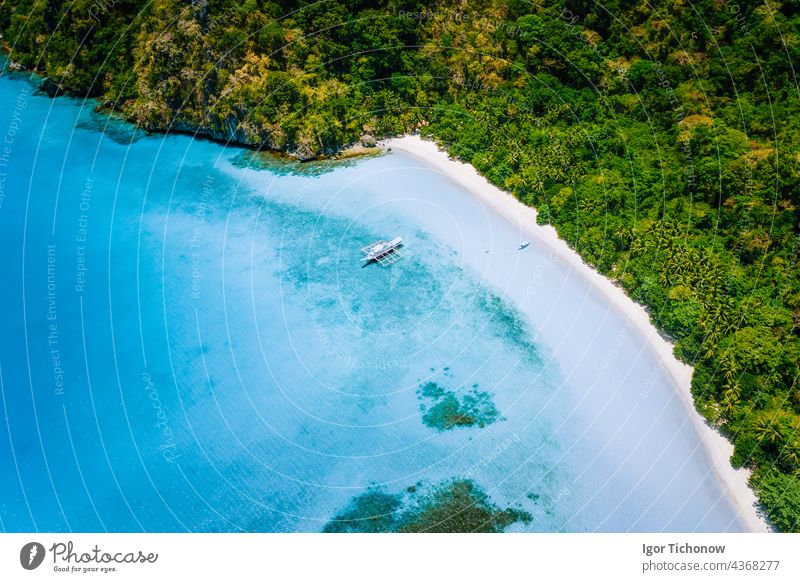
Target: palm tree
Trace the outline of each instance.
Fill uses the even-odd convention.
[[[519,143],[516,139],[512,139],[508,144],[510,150],[507,155],[507,158],[512,166],[516,165],[520,158],[521,150]]]
[[[723,397],[720,401],[720,406],[723,411],[729,416],[733,413],[736,408],[738,404],[738,399],[733,394],[729,394],[730,391],[726,391]]]
[[[652,239],[642,234],[634,234],[631,242],[630,251],[632,256],[637,256],[645,253],[652,249]]]
[[[795,471],[800,471],[800,439],[795,437],[781,448],[779,455],[779,459]]]
[[[735,359],[730,349],[720,356],[720,363],[723,370],[723,374],[726,381],[726,385],[733,386],[736,382],[736,378],[738,370]]]
[[[779,413],[774,411],[765,411],[754,423],[754,431],[760,440],[765,440],[771,443],[777,443],[784,440],[784,436],[782,430]]]
[[[723,397],[738,403],[741,397],[741,385],[735,380],[731,383],[727,384],[724,392],[723,393]]]

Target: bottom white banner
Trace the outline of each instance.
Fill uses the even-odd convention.
[[[227,581],[304,580],[346,581],[431,579],[467,581],[557,579],[579,577],[604,580],[800,580],[800,536],[793,534],[431,534],[420,535],[320,534],[0,534],[0,581],[46,580],[169,580],[191,576],[199,580],[223,579]]]

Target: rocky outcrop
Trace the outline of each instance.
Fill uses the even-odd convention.
[[[340,153],[347,145],[324,144],[316,133],[308,129],[289,139],[279,125],[260,127],[246,121],[241,121],[235,112],[219,117],[206,115],[180,114],[177,119],[173,117],[174,113],[156,99],[142,101],[149,106],[141,109],[131,102],[123,102],[106,99],[98,104],[94,110],[120,113],[127,121],[148,132],[155,133],[178,133],[207,138],[227,144],[281,152],[303,162],[330,157]],[[53,99],[63,94],[80,94],[52,77],[44,77],[39,84],[39,89]],[[365,133],[358,139],[363,148],[377,148],[377,140],[372,134]],[[14,63],[14,70],[25,68]]]
[[[230,114],[221,120],[202,124],[191,120],[179,119],[173,121],[167,128],[157,124],[141,124],[150,132],[174,132],[204,137],[227,144],[232,144],[248,146],[253,148],[279,151],[304,162],[332,155],[334,151],[321,151],[313,146],[317,143],[312,139],[300,138],[297,144],[278,144],[269,128],[256,128],[246,123],[241,123],[234,114]]]
[[[61,84],[50,77],[46,77],[40,85],[40,89],[47,94],[49,98],[54,98],[66,92],[66,90]]]

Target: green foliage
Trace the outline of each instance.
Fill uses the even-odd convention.
[[[771,472],[764,477],[755,480],[755,486],[761,500],[767,508],[767,512],[769,517],[781,531],[799,533],[800,529],[800,479],[796,476],[783,474],[778,472]]]

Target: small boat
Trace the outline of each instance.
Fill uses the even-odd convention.
[[[387,266],[395,262],[400,258],[400,254],[398,250],[403,244],[402,238],[397,237],[389,241],[379,241],[362,248],[361,251],[363,254],[362,261],[366,264],[375,261],[379,262],[382,266]]]
[[[528,247],[531,243],[528,241],[523,241],[518,248],[518,250],[522,250]]]

